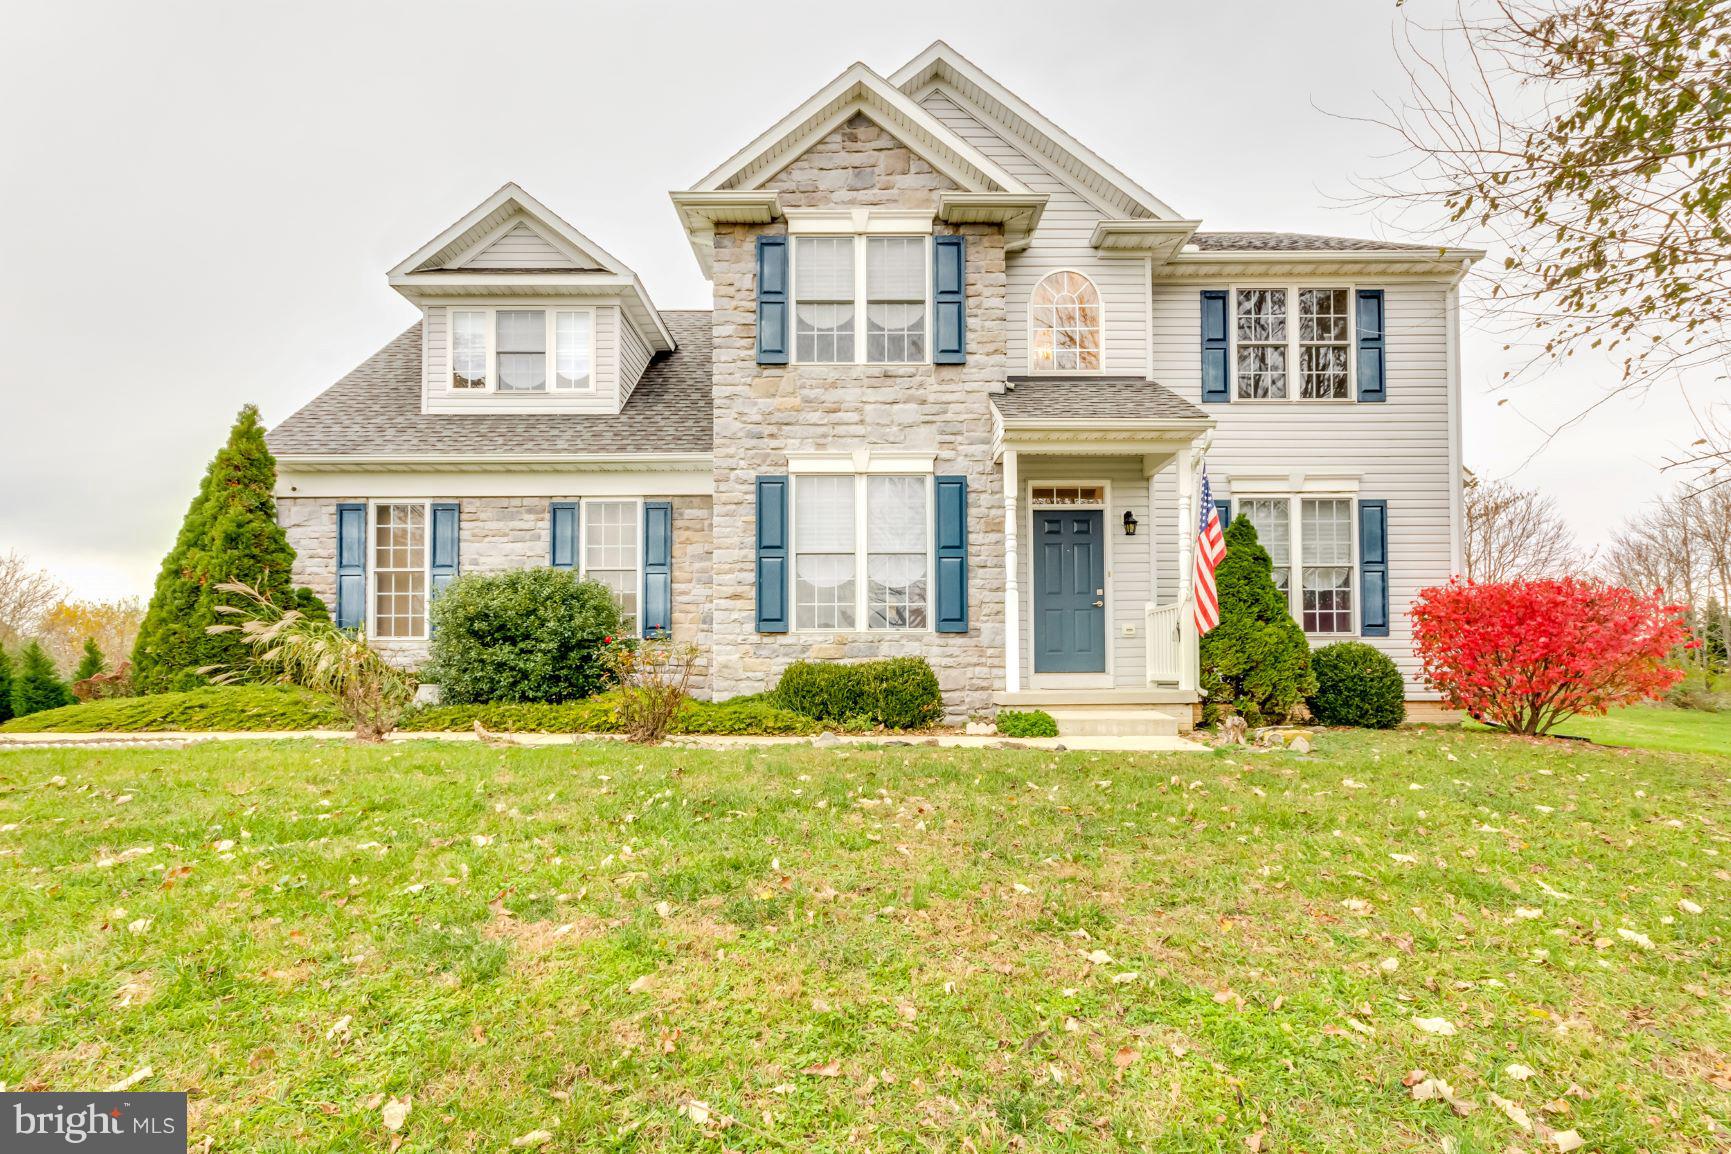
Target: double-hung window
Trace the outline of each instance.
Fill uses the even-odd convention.
[[[450,390],[464,392],[528,393],[582,393],[594,390],[593,347],[594,313],[588,309],[499,308],[463,307],[450,310]]]
[[[1289,610],[1307,634],[1349,634],[1353,631],[1354,501],[1349,497],[1242,496],[1235,498],[1234,514],[1246,517],[1257,532],[1258,542],[1271,556],[1273,581],[1287,600]]]
[[[864,235],[801,235],[793,238],[792,293],[794,308],[794,361],[807,364],[870,364],[925,363],[929,358],[930,236]],[[859,340],[859,321],[865,319],[864,341]]]
[[[581,575],[604,583],[611,589],[621,612],[621,630],[627,635],[636,635],[639,593],[642,583],[640,560],[641,546],[642,507],[639,501],[594,499],[580,502],[583,521],[581,533]]]
[[[794,622],[796,629],[852,631],[861,628],[872,631],[924,630],[929,627],[931,480],[927,475],[875,474],[799,474],[793,478]]]
[[[373,622],[371,636],[380,639],[419,639],[426,636],[426,614],[429,583],[427,505],[418,502],[380,504],[373,506]]]
[[[1352,289],[1342,287],[1242,287],[1235,291],[1233,335],[1237,398],[1247,400],[1348,400],[1352,397],[1351,316]]]

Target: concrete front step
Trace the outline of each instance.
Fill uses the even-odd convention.
[[[1085,736],[1152,736],[1175,737],[1180,733],[1179,719],[1158,710],[1144,708],[1094,707],[1071,706],[1067,707],[1047,707],[1045,711],[1052,716],[1057,725],[1060,737]]]

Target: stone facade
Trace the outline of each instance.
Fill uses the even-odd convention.
[[[490,573],[549,564],[550,550],[550,502],[576,499],[554,495],[527,497],[472,497],[459,499],[459,571],[465,573]],[[649,493],[646,500],[670,500],[673,505],[673,585],[672,624],[674,641],[692,643],[707,653],[710,646],[711,616],[711,565],[710,498],[693,496],[661,498]],[[294,583],[309,587],[334,609],[336,556],[336,508],[340,504],[363,499],[284,497],[277,500],[278,520],[296,554]],[[427,659],[426,641],[376,640],[379,649],[405,665],[418,665]],[[707,694],[708,671],[704,669],[692,688],[699,697]]]
[[[1003,683],[1003,495],[1001,473],[992,460],[991,394],[1002,392],[1006,370],[1005,259],[1002,231],[993,224],[952,229],[940,223],[937,228],[966,235],[968,359],[964,365],[759,366],[755,360],[755,236],[781,226],[717,228],[714,240],[714,417],[713,692],[719,698],[768,689],[788,663],[801,658],[832,660],[912,655],[926,658],[937,673],[952,722],[991,708],[991,694]],[[789,452],[849,452],[869,448],[934,453],[938,474],[966,474],[969,487],[969,631],[964,634],[851,632],[765,634],[755,631],[755,477],[787,472]],[[816,145],[767,183],[791,207],[877,205],[935,209],[938,191],[955,186],[870,121],[858,116]]]

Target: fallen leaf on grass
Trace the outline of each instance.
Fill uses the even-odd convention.
[[[1110,965],[1113,961],[1112,956],[1102,949],[1095,949],[1086,955],[1086,960],[1092,964],[1099,965]]]
[[[680,1112],[696,1124],[700,1126],[707,1124],[710,1119],[710,1107],[705,1103],[696,1099],[691,1099],[680,1107]]]
[[[643,993],[650,989],[653,984],[654,978],[653,974],[645,974],[633,981],[628,988],[628,992],[634,994]]]
[[[400,1100],[393,1097],[382,1107],[382,1120],[385,1127],[389,1130],[394,1132],[402,1128],[411,1109],[411,1104],[409,1100]]]
[[[1439,1017],[1429,1018],[1416,1018],[1412,1020],[1414,1025],[1425,1032],[1435,1035],[1444,1036],[1453,1036],[1457,1032],[1455,1026],[1447,1020]]]
[[[1465,1117],[1476,1109],[1476,1103],[1458,1097],[1452,1087],[1445,1080],[1432,1077],[1424,1070],[1412,1070],[1403,1080],[1403,1084],[1410,1089],[1412,1098],[1417,1101],[1437,1100],[1445,1102],[1455,1114]]]
[[[517,1148],[532,1148],[541,1146],[553,1138],[553,1134],[548,1130],[537,1129],[511,1140],[511,1146]]]
[[[1132,971],[1114,975],[1111,980],[1113,984],[1127,984],[1132,983],[1138,980],[1140,976],[1139,972]]]
[[[1386,974],[1393,974],[1398,970],[1400,964],[1398,959],[1392,956],[1383,959],[1379,964],[1379,969]]]
[[[1120,1048],[1114,1054],[1113,1061],[1116,1068],[1116,1077],[1122,1081],[1126,1070],[1137,1061],[1139,1055],[1138,1051],[1128,1045]]]
[[[327,1041],[339,1036],[348,1037],[351,1031],[352,1016],[344,1015],[329,1028],[325,1036]]]
[[[1694,901],[1685,898],[1680,900],[1678,904],[1680,909],[1684,912],[1693,915],[1700,915],[1703,911],[1703,907]]]
[[[1491,1103],[1496,1106],[1513,1122],[1523,1130],[1530,1131],[1534,1128],[1530,1117],[1520,1105],[1511,1100],[1493,1093],[1489,1095]]]
[[[829,1078],[839,1077],[841,1072],[839,1061],[833,1059],[820,1065],[815,1065],[806,1068],[801,1072],[813,1076]]]
[[[1544,912],[1540,909],[1536,908],[1521,907],[1517,906],[1514,912],[1514,916],[1518,919],[1523,919],[1528,920],[1542,918]]]
[[[1643,949],[1654,949],[1654,944],[1646,934],[1620,927],[1616,930],[1619,936]]]
[[[1583,1146],[1586,1141],[1573,1129],[1565,1131],[1553,1132],[1549,1139],[1561,1154],[1566,1154]]]
[[[147,1065],[138,1069],[120,1081],[105,1088],[104,1093],[118,1093],[123,1092],[140,1082],[150,1077],[154,1072],[152,1067]]]
[[[1519,1063],[1512,1063],[1504,1067],[1505,1074],[1518,1081],[1524,1081],[1533,1077],[1535,1072],[1531,1068]]]
[[[1262,1149],[1264,1133],[1264,1130],[1259,1130],[1245,1137],[1245,1145],[1250,1154],[1259,1154]]]

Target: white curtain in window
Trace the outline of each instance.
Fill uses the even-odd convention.
[[[925,258],[927,239],[919,237],[875,237],[867,239],[867,297],[873,301],[923,301],[926,295]]]
[[[800,300],[833,300],[852,301],[854,297],[854,242],[852,237],[835,238],[799,238],[795,247],[795,278],[797,295]]]
[[[873,476],[868,479],[867,522],[868,551],[872,553],[916,553],[924,555],[927,547],[926,479],[918,476]]]
[[[855,524],[854,512],[855,484],[853,476],[801,476],[795,482],[795,541],[799,553],[853,553]]]

